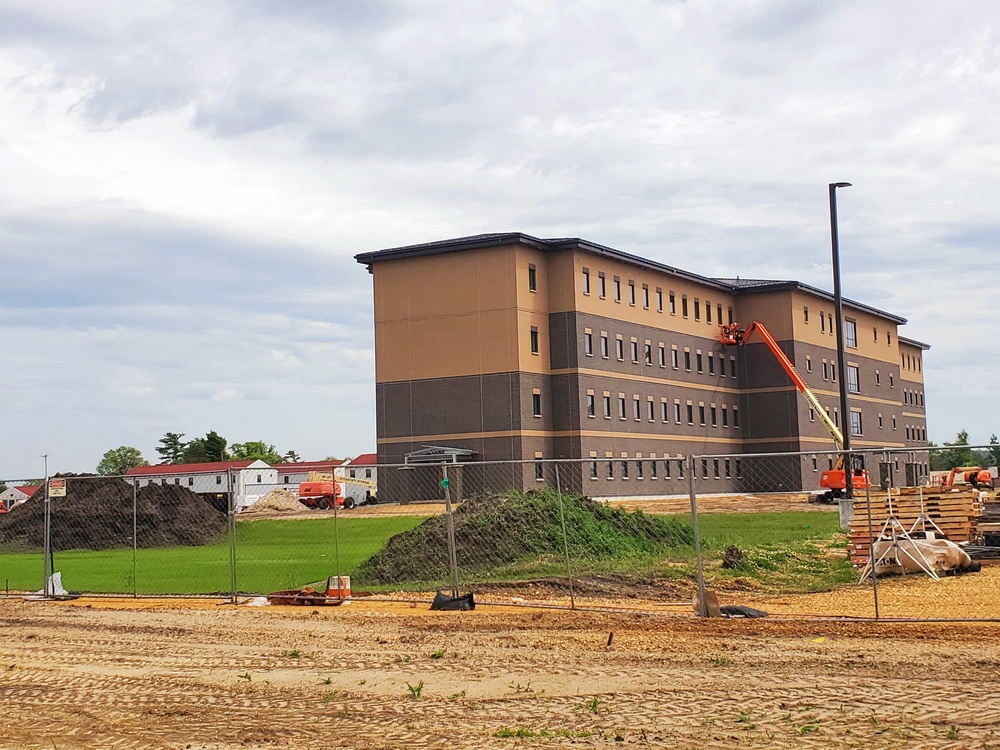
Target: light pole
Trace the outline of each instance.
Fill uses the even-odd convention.
[[[844,344],[844,327],[841,288],[836,192],[838,188],[850,187],[851,183],[843,182],[829,183],[830,218],[831,226],[833,275],[837,357],[837,366],[839,373],[839,385],[841,420],[841,429],[843,436],[843,452],[845,476],[845,497],[850,501],[853,497],[853,474],[850,455],[850,417],[847,396],[847,385]]]

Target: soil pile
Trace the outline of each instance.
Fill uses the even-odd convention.
[[[298,499],[296,493],[280,488],[271,491],[242,511],[241,516],[252,516],[256,514],[264,514],[294,512],[301,512],[308,509]]]
[[[491,495],[465,500],[454,512],[456,551],[462,574],[486,573],[511,564],[544,559],[561,559],[565,555],[559,497],[554,491],[539,493]],[[640,511],[630,512],[582,497],[562,495],[570,557],[594,560],[650,556],[661,548],[693,544],[693,532],[690,525],[671,519],[648,516]],[[372,584],[387,584],[441,580],[448,576],[447,520],[444,515],[425,520],[419,527],[392,537],[384,549],[356,568],[352,576],[360,582]]]
[[[120,478],[62,475],[67,477],[67,496],[51,500],[51,530],[53,550],[131,548],[133,532],[133,486]],[[143,548],[204,545],[217,542],[226,532],[226,518],[198,495],[181,486],[150,484],[139,489],[136,498],[136,533],[138,546]],[[3,547],[29,550],[43,548],[45,502],[39,491],[38,496],[0,516],[0,543]]]

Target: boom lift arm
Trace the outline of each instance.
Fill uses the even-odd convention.
[[[831,435],[838,449],[842,450],[844,445],[843,434],[827,413],[774,338],[762,323],[755,321],[744,329],[740,329],[736,323],[720,326],[720,343],[727,345],[743,345],[756,331],[768,347],[779,363],[816,413]]]
[[[736,322],[720,326],[719,342],[725,345],[743,345],[752,334],[757,333],[813,409],[829,432],[839,451],[844,451],[844,437],[840,429],[834,422],[765,326],[761,323],[754,321],[744,329],[740,329]],[[827,490],[822,499],[827,502],[840,497],[847,486],[848,476],[844,466],[844,454],[840,452],[831,470],[822,472],[819,485]],[[865,470],[850,471],[851,488],[860,489],[871,486],[869,473]]]

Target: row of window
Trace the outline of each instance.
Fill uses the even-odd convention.
[[[685,478],[685,459],[652,459],[631,461],[626,459],[601,461],[593,460],[589,462],[589,476],[591,480],[598,480],[602,463],[604,468],[603,476],[608,480],[614,480],[616,476],[616,467],[621,480],[628,480],[633,477],[637,480],[649,479],[656,480],[660,478],[662,471],[662,478],[666,480],[674,479],[681,480]],[[716,479],[723,479],[723,471],[725,479],[742,478],[742,459],[711,459],[712,476]],[[700,466],[702,479],[709,479],[709,459],[701,459]],[[536,478],[541,479],[540,468],[542,464],[536,463]]]
[[[923,393],[918,391],[911,391],[904,389],[904,404],[921,407],[924,407],[924,400]]]
[[[846,347],[857,348],[858,342],[857,323],[855,319],[844,318],[844,339]],[[835,333],[835,326],[833,313],[820,312],[820,324],[821,332],[831,334]],[[804,323],[809,324],[809,308],[804,305],[803,310]],[[892,335],[891,331],[886,330],[885,335],[887,346],[891,346]],[[878,343],[878,328],[873,325],[873,342]],[[919,362],[916,368],[919,369]]]
[[[920,372],[921,370],[921,362],[919,357],[908,354],[903,354],[901,357],[901,368],[913,371]]]
[[[727,365],[725,356],[709,352],[705,355],[699,348],[692,352],[691,347],[684,347],[682,352],[677,345],[671,345],[669,355],[671,368],[679,371],[682,361],[685,371],[692,372],[692,365],[700,375],[707,371],[711,376],[727,377]],[[640,350],[643,363],[648,366],[654,366],[654,352],[652,340],[645,340],[641,345],[637,337],[631,337],[628,343],[627,352],[632,363],[640,364]],[[602,359],[611,359],[611,341],[608,332],[602,331],[599,334],[599,351]],[[614,340],[614,353],[617,361],[626,361],[626,343],[622,334],[616,334]],[[595,356],[593,331],[585,329],[583,335],[583,351],[585,356]],[[662,341],[656,344],[655,362],[661,368],[667,368],[667,347]],[[736,378],[736,357],[732,354],[729,358],[728,377]]]
[[[715,316],[713,321],[713,303],[707,299],[703,300],[699,297],[690,297],[686,294],[680,294],[680,311],[683,318],[689,318],[693,309],[694,320],[700,322],[703,311],[706,324],[723,324],[723,305],[717,302],[714,307]],[[650,284],[642,283],[637,287],[636,280],[628,279],[626,283],[628,305],[637,306],[641,300],[641,304],[644,309],[651,309],[651,295],[655,300],[655,310],[659,313],[664,312],[664,292],[662,287],[654,287],[651,294]],[[609,285],[611,289],[611,299],[616,303],[623,302],[623,286],[621,277],[613,275],[609,284],[607,276],[604,271],[598,271],[596,278],[597,295],[601,299],[608,299]],[[591,270],[585,266],[582,270],[582,291],[585,296],[590,296],[593,290]],[[672,315],[677,315],[678,296],[674,290],[667,290],[668,311]],[[733,307],[727,306],[727,322],[732,325],[734,312]]]
[[[926,427],[906,425],[906,439],[914,441],[922,441],[926,442]]]
[[[685,421],[690,425],[694,425],[697,413],[698,425],[740,429],[740,418],[738,406],[733,405],[699,402],[696,404],[690,400],[683,402],[679,399],[675,399],[671,402],[665,397],[661,397],[658,403],[651,395],[644,400],[639,395],[634,395],[631,400],[631,416],[634,421],[642,421],[644,417],[650,423],[656,422],[681,424]],[[585,399],[585,413],[588,418],[597,418],[597,396],[593,390],[588,390]],[[601,416],[609,420],[613,418],[613,403],[611,393],[606,390],[601,396]],[[625,393],[618,393],[617,398],[617,416],[619,420],[627,420],[629,416],[629,401]]]

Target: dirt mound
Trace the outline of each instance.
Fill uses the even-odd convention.
[[[307,509],[298,499],[295,493],[281,488],[272,491],[262,497],[244,510],[240,516],[251,516],[255,514],[295,512],[301,512]]]
[[[66,497],[51,499],[51,529],[53,550],[87,549],[96,550],[131,547],[133,534],[133,487],[121,478],[63,475],[68,477]],[[226,531],[226,518],[196,494],[181,486],[150,484],[139,489],[135,496],[136,507],[135,530],[138,546],[143,548],[204,545],[216,542]],[[43,547],[45,501],[39,496],[14,508],[0,518],[0,545],[9,549],[39,549]]]
[[[488,574],[502,567],[534,561],[562,559],[564,549],[559,497],[554,491],[492,495],[465,500],[454,512],[456,550],[463,574]],[[691,544],[694,536],[690,525],[670,519],[648,516],[640,511],[630,512],[582,497],[562,495],[569,554],[576,560],[619,559],[648,556],[665,547]],[[442,580],[448,576],[447,519],[443,515],[425,520],[420,526],[391,538],[387,546],[356,569],[352,575],[361,583],[382,584]]]

